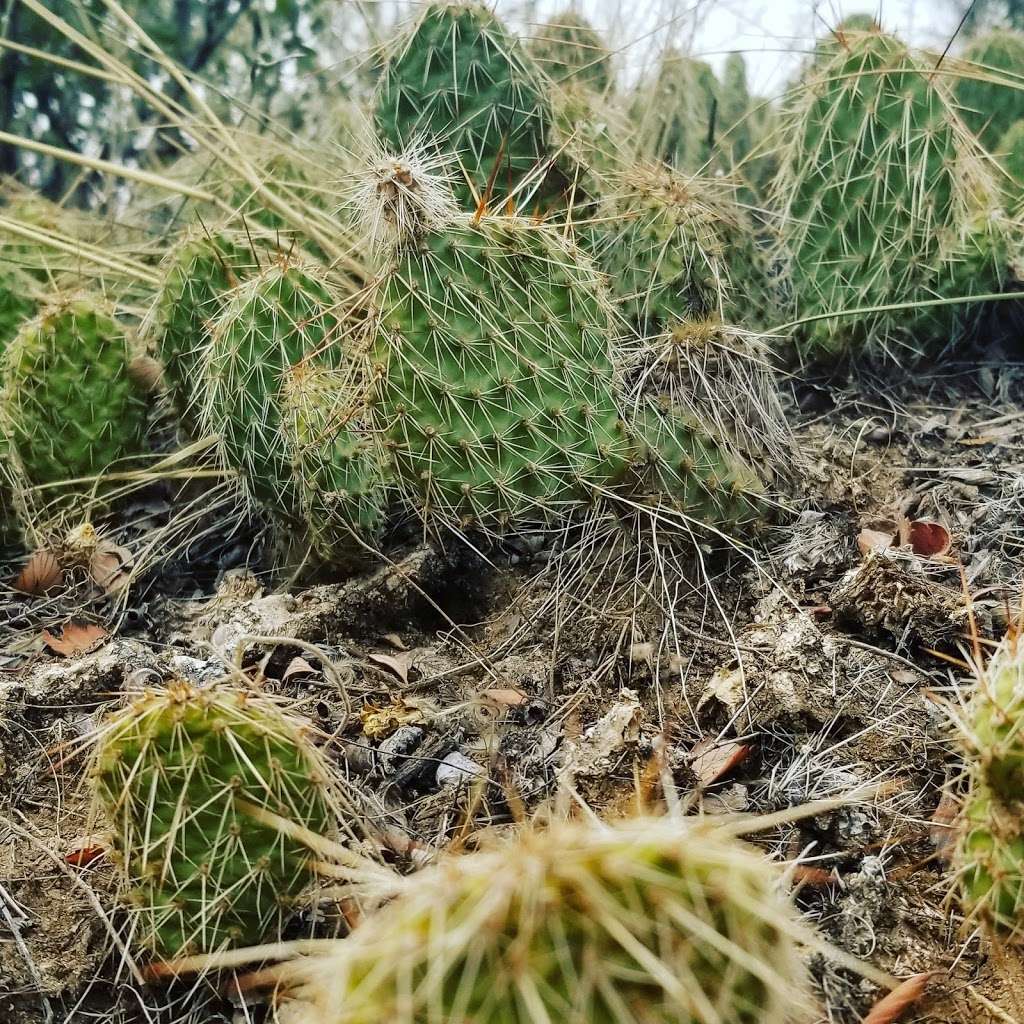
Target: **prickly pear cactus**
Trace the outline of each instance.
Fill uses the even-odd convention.
[[[780,134],[786,144],[775,192],[784,230],[780,259],[788,259],[796,311],[802,319],[836,311],[999,292],[1005,275],[1005,234],[995,213],[999,195],[979,148],[957,118],[942,78],[930,74],[931,68],[894,37],[877,32],[848,33],[834,56],[813,70],[800,88]],[[912,359],[928,347],[968,333],[978,316],[977,304],[966,302],[957,305],[877,311],[809,322],[801,330],[798,342],[810,358],[864,349],[893,358]]]
[[[505,196],[535,172],[539,175],[550,155],[548,146],[551,117],[544,77],[520,43],[488,9],[480,5],[441,3],[428,5],[414,26],[396,41],[383,69],[376,105],[376,123],[384,143],[398,153],[418,142],[437,145],[442,152],[456,156],[478,195],[483,195],[493,172],[496,194]],[[457,194],[465,210],[475,208],[473,193],[457,170],[459,184]],[[537,196],[544,199],[560,189],[551,182],[544,182]]]
[[[28,483],[37,486],[97,475],[110,468],[128,469],[143,450],[147,416],[145,400],[129,374],[129,351],[125,331],[113,317],[113,310],[100,300],[79,293],[48,306],[38,317],[25,323],[4,354],[2,412],[7,434]]]
[[[556,824],[546,833],[529,832],[511,844],[447,860],[414,876],[396,900],[359,926],[350,938],[335,943],[282,973],[308,1024],[433,1024],[468,1020],[512,1024],[558,1021],[570,1024],[783,1024],[805,1011],[809,1002],[797,937],[800,933],[795,911],[779,892],[778,872],[762,855],[706,825],[686,826],[672,819],[638,819],[606,827],[583,822]]]
[[[151,313],[151,320],[146,332],[152,335],[156,354],[163,367],[163,381],[184,429],[189,436],[197,434],[202,391],[195,386],[212,325],[221,313],[229,294],[253,270],[253,254],[224,234],[210,235],[203,233],[186,239],[171,252],[166,263],[164,280]]]
[[[601,37],[585,18],[572,10],[565,10],[540,27],[531,42],[530,51],[539,65],[553,82],[564,85],[570,82],[600,94],[609,90],[614,79],[610,52]]]
[[[90,771],[95,794],[111,828],[112,840],[131,904],[139,916],[136,942],[165,958],[276,939],[294,903],[315,876],[310,851],[273,825],[256,820],[247,807],[263,809],[323,836],[331,836],[337,825],[326,766],[303,732],[303,725],[269,698],[219,685],[202,688],[177,681],[163,690],[148,691],[109,718],[99,734]]]
[[[968,126],[990,152],[995,152],[1002,138],[1014,123],[1024,118],[1024,34],[1001,28],[972,40],[954,66],[957,76],[955,80],[955,95],[961,115]]]
[[[513,216],[460,217],[397,246],[395,262],[380,286],[372,356],[378,395],[374,415],[385,431],[397,479],[412,504],[433,524],[505,532],[559,520],[614,479],[624,465],[626,447],[615,397],[608,308],[597,271],[555,229]]]
[[[29,276],[12,264],[0,261],[0,358],[8,344],[14,337],[23,324],[35,314],[38,306],[36,284]]]
[[[387,491],[379,446],[375,443],[365,406],[365,386],[358,373],[353,378],[353,369],[332,369],[313,362],[294,367],[286,374],[283,398],[285,435],[299,488],[302,511],[315,552],[327,563],[340,570],[355,569],[369,561],[378,544],[385,520]]]
[[[1024,119],[1014,123],[1007,131],[997,146],[994,153],[1012,180],[1007,187],[1014,196],[1019,197],[1024,189]]]
[[[969,768],[970,791],[963,813],[962,830],[956,858],[962,901],[968,916],[996,931],[1016,935],[1024,931],[1024,727],[1024,642],[1019,634],[1013,631],[1002,643],[979,678],[979,686],[968,709],[965,734]]]
[[[320,271],[283,255],[235,291],[215,324],[201,364],[199,387],[205,395],[203,421],[206,431],[219,435],[219,453],[224,465],[237,471],[245,494],[272,514],[297,521],[301,504],[282,427],[282,389],[287,371],[308,357],[328,358],[341,330],[336,301]]]
[[[716,315],[727,321],[740,322],[753,326],[770,324],[774,313],[766,257],[759,247],[752,224],[736,200],[734,186],[717,179],[681,176],[663,168],[638,166],[628,170],[598,218],[603,228],[599,260],[608,276],[612,294],[623,314],[644,329],[656,328],[678,318]]]
[[[643,162],[664,163],[681,171],[697,172],[705,167],[711,156],[717,121],[718,84],[711,66],[686,56],[673,48],[664,53],[655,78],[638,87],[632,105],[632,118],[637,127],[637,158]]]

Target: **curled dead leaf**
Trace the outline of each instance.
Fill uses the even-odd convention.
[[[940,972],[930,971],[911,976],[904,981],[879,1001],[864,1018],[862,1024],[894,1024],[924,993],[930,979]]]
[[[862,555],[867,555],[872,552],[883,552],[893,545],[895,541],[895,534],[887,531],[869,528],[865,528],[860,531],[857,539],[858,547]]]
[[[841,880],[835,871],[808,865],[795,865],[791,872],[791,877],[795,886],[821,889],[831,885],[841,884]]]
[[[133,557],[128,549],[105,539],[100,539],[89,559],[88,570],[93,581],[109,596],[118,593],[130,582],[133,565]]]
[[[64,859],[67,864],[74,867],[86,867],[103,857],[106,852],[105,847],[100,845],[89,845],[80,847],[72,851],[65,855]]]
[[[926,520],[908,520],[901,524],[901,543],[909,545],[916,555],[927,558],[937,558],[948,554],[952,545],[952,538],[947,528],[940,523]]]
[[[396,675],[403,684],[407,684],[409,672],[415,660],[415,652],[408,651],[397,655],[391,655],[380,653],[372,653],[368,655],[368,660],[386,669]]]
[[[712,737],[705,737],[694,746],[690,753],[690,766],[700,785],[707,786],[716,782],[745,761],[751,750],[751,745],[732,741],[719,743]]]
[[[522,705],[528,698],[527,694],[515,688],[494,688],[481,691],[480,696],[502,705],[513,707]]]
[[[46,646],[56,653],[66,657],[72,657],[91,652],[101,646],[109,637],[108,631],[98,624],[69,622],[63,628],[59,637],[44,629],[41,635]]]
[[[62,586],[64,581],[64,575],[58,558],[51,550],[39,549],[32,554],[12,584],[13,590],[32,596],[42,596]]]
[[[956,843],[957,833],[955,826],[959,809],[959,801],[951,794],[947,792],[942,795],[939,803],[931,817],[931,825],[929,831],[931,841],[936,851],[936,855],[942,862],[950,863]]]
[[[380,739],[390,735],[403,725],[420,724],[426,722],[427,717],[422,707],[407,703],[400,698],[396,698],[389,705],[377,706],[367,701],[360,714],[364,735],[372,739]]]
[[[316,674],[316,669],[305,659],[299,656],[295,656],[289,663],[281,677],[282,682],[297,676],[311,675]]]

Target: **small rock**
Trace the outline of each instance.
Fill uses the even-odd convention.
[[[438,766],[435,778],[437,785],[441,787],[452,784],[458,785],[466,783],[485,774],[484,769],[474,761],[459,751],[451,751]]]

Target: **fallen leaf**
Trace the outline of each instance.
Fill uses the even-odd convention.
[[[88,571],[94,582],[109,596],[118,593],[130,582],[133,565],[133,557],[128,549],[105,539],[100,539],[88,561]]]
[[[103,627],[96,624],[71,622],[64,626],[59,637],[46,630],[42,631],[42,638],[47,647],[56,653],[69,658],[86,653],[96,649],[109,638],[109,634]]]
[[[866,555],[874,551],[883,552],[893,545],[896,536],[885,531],[868,528],[863,528],[859,534],[857,540],[858,547],[862,555]]]
[[[422,708],[398,698],[393,700],[389,705],[379,706],[367,702],[360,713],[363,731],[368,738],[379,739],[390,735],[403,725],[422,724],[428,719]]]
[[[713,737],[706,737],[698,742],[690,752],[690,766],[700,785],[707,786],[715,782],[742,763],[747,758],[752,745],[729,741],[719,744]]]
[[[310,663],[300,656],[295,656],[289,663],[281,677],[282,682],[286,681],[293,676],[315,674],[316,671]]]
[[[862,1024],[893,1024],[924,994],[928,981],[939,972],[930,971],[918,974],[906,979],[877,1003],[863,1020]]]
[[[791,876],[794,884],[815,889],[820,889],[830,885],[839,884],[841,880],[834,870],[827,870],[822,868],[805,865],[797,865],[792,868]]]
[[[58,558],[53,552],[45,549],[39,549],[32,554],[12,584],[13,589],[22,593],[33,596],[43,596],[49,591],[55,589],[63,584],[64,577]]]
[[[528,698],[528,695],[520,690],[512,688],[497,688],[481,691],[480,696],[491,700],[499,704],[511,707],[521,706]]]
[[[368,655],[368,660],[387,669],[396,675],[404,685],[408,683],[408,675],[415,659],[415,652],[407,652],[397,656],[378,653],[372,653]]]
[[[387,633],[380,638],[396,650],[404,652],[409,650],[409,648],[397,633]]]
[[[105,847],[98,845],[92,845],[79,848],[65,855],[64,859],[67,864],[74,867],[86,867],[93,863],[105,855]]]
[[[951,861],[957,838],[957,831],[955,827],[959,809],[959,801],[951,794],[947,792],[942,795],[937,807],[931,817],[931,825],[929,833],[932,844],[935,848],[937,857],[946,864]]]

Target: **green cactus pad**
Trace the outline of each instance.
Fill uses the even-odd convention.
[[[570,247],[554,229],[515,217],[489,216],[478,221],[465,218],[398,246],[394,264],[381,283],[372,356],[379,394],[374,414],[391,449],[395,476],[409,502],[433,523],[503,532],[559,520],[619,475],[628,453],[617,407],[611,354],[610,313],[598,274],[583,254]]]
[[[186,433],[193,436],[197,433],[202,391],[195,386],[212,325],[221,313],[227,297],[253,268],[253,254],[224,235],[210,236],[205,233],[186,239],[173,250],[167,261],[164,280],[153,309],[152,334],[154,338],[156,354],[163,367],[163,381]]]
[[[977,785],[970,795],[962,816],[962,832],[956,854],[962,903],[969,918],[997,933],[1019,935],[1024,929],[1024,838],[1019,803],[1012,809],[1002,804],[982,785]]]
[[[97,475],[113,466],[124,471],[143,452],[147,417],[146,403],[128,374],[129,352],[124,329],[114,320],[112,310],[100,301],[80,293],[48,307],[35,319],[25,323],[3,356],[3,404],[7,433],[28,483],[37,486]]]
[[[1000,161],[1012,180],[1007,189],[1018,199],[1024,192],[1024,119],[1014,123],[1007,131],[996,147],[994,154]]]
[[[784,232],[779,258],[789,262],[796,312],[801,319],[830,312],[998,292],[1005,276],[1005,235],[995,216],[999,193],[980,150],[955,114],[942,77],[895,38],[876,32],[848,33],[834,56],[816,67],[798,89],[782,131],[786,146],[775,190]],[[969,332],[978,314],[977,305],[968,302],[947,306],[878,311],[812,321],[801,329],[797,343],[813,359],[852,349],[907,360]]]
[[[759,248],[753,226],[735,199],[735,189],[727,181],[683,176],[662,168],[638,166],[628,171],[598,219],[603,227],[600,261],[609,279],[612,294],[624,316],[647,329],[661,327],[677,318],[715,316],[754,327],[774,318],[765,254]]]
[[[313,878],[312,853],[273,825],[260,822],[248,809],[249,804],[328,838],[337,827],[327,771],[320,755],[304,736],[303,726],[270,699],[218,685],[200,689],[179,681],[164,690],[147,692],[105,722],[94,753],[91,776],[98,801],[110,823],[113,844],[128,887],[129,900],[139,914],[136,942],[165,958],[276,939],[295,902]]]
[[[234,292],[214,325],[201,368],[201,386],[205,393],[204,428],[220,437],[219,452],[224,465],[238,471],[245,494],[271,513],[298,520],[300,500],[282,427],[282,389],[287,371],[308,357],[329,354],[341,331],[336,301],[320,272],[282,256]]]
[[[1024,118],[1024,33],[1000,29],[973,39],[962,54],[962,60],[956,64],[955,96],[962,116],[967,125],[990,152],[995,152],[1002,138],[1014,123]]]
[[[0,357],[25,322],[35,315],[38,307],[37,287],[32,278],[17,267],[6,262],[0,262]]]
[[[795,911],[779,893],[777,870],[760,854],[706,825],[687,826],[675,820],[641,819],[604,827],[581,822],[560,824],[493,849],[452,858],[416,874],[393,902],[362,923],[351,935],[282,972],[307,1024],[435,1024],[476,1021],[492,1024],[718,1024],[785,1024],[808,1006]]]
[[[361,380],[353,380],[351,371],[335,370],[316,365],[301,364],[286,375],[283,400],[285,432],[301,494],[302,510],[314,549],[330,566],[347,571],[365,565],[378,542],[385,520],[387,493],[379,449],[374,440],[363,404],[365,395]]]
[[[494,172],[496,195],[505,195],[545,164],[549,157],[548,138],[552,119],[543,76],[517,39],[483,5],[439,3],[427,6],[416,24],[396,42],[383,70],[376,106],[376,122],[382,138],[397,154],[419,141],[438,146],[443,153],[456,155],[478,194],[483,195]],[[472,193],[455,167],[458,198],[466,210],[475,208]],[[541,188],[541,199],[561,190],[551,181]]]
[[[613,72],[610,53],[602,38],[583,17],[571,10],[565,10],[538,29],[530,45],[530,51],[542,69],[553,82],[560,84],[574,83],[599,94],[609,91],[613,78]]]

